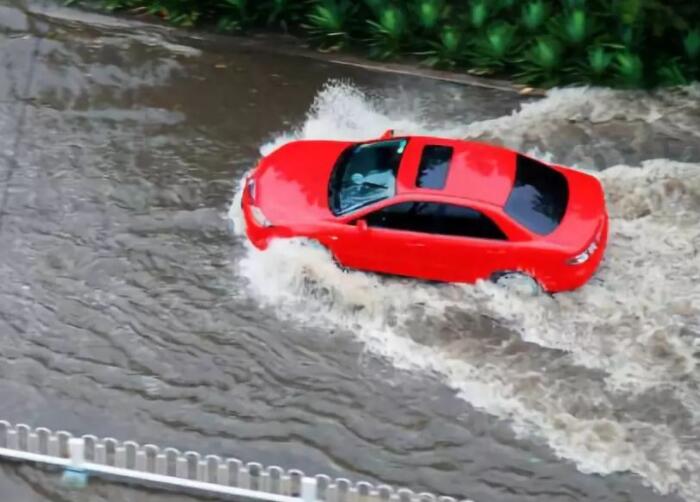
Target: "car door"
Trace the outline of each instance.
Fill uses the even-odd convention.
[[[348,267],[433,280],[467,282],[488,277],[493,267],[492,257],[501,251],[500,244],[506,240],[506,236],[490,218],[477,210],[454,204],[415,200],[391,204],[351,219],[336,239],[334,252],[340,262]]]
[[[412,238],[409,232],[404,231],[414,202],[402,202],[384,206],[373,210],[365,211],[350,219],[340,228],[336,229],[333,245],[333,251],[338,260],[347,267],[390,274],[403,275],[410,275],[410,268],[414,258],[407,256],[408,251],[415,251]]]
[[[426,241],[425,254],[422,261],[433,261],[433,279],[455,282],[473,282],[479,279],[487,279],[494,270],[499,255],[503,250],[503,246],[507,241],[507,236],[497,224],[486,214],[474,208],[456,203],[424,202],[416,205],[416,214],[425,224]]]
[[[443,221],[447,207],[442,204],[417,200],[393,203],[360,215],[350,221],[336,241],[336,255],[341,263],[353,268],[433,280],[452,281],[471,280],[470,263],[476,263],[478,255],[470,256],[473,251],[464,241],[450,234],[449,222]]]

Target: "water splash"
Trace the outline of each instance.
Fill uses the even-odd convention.
[[[662,493],[677,491],[689,501],[700,501],[700,408],[697,354],[700,348],[700,165],[662,160],[643,161],[640,166],[616,165],[598,174],[606,190],[611,220],[610,244],[600,271],[590,283],[576,292],[549,297],[526,297],[484,282],[476,285],[432,285],[338,269],[327,253],[296,240],[274,242],[264,254],[251,248],[239,267],[257,298],[297,322],[347,327],[374,353],[382,355],[400,369],[437,373],[471,405],[510,421],[519,435],[544,439],[557,455],[575,462],[582,472],[604,474],[620,471],[635,472]],[[532,140],[555,137],[557,124],[579,121],[593,131],[598,124],[618,118],[666,129],[668,120],[686,123],[678,115],[699,92],[697,87],[655,96],[591,89],[554,90],[543,100],[527,104],[509,116],[470,124],[429,125],[409,112],[387,112],[351,85],[333,83],[320,92],[303,126],[263,147],[264,153],[294,138],[374,138],[390,127],[407,134],[430,134],[454,137],[492,137],[509,146],[520,147]],[[534,152],[557,160],[558,154],[546,149]],[[238,218],[239,203],[232,204],[231,218]]]

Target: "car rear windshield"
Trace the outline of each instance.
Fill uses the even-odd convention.
[[[514,186],[505,205],[505,212],[531,231],[543,235],[548,234],[555,230],[561,221],[566,211],[569,192],[567,181],[564,175],[543,163],[518,154]]]

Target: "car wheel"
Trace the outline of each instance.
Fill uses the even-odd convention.
[[[520,272],[500,272],[492,275],[492,281],[498,285],[516,293],[523,295],[536,296],[542,293],[543,289],[537,280],[528,274]]]

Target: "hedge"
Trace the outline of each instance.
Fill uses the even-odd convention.
[[[100,6],[110,10],[144,10],[179,26],[214,26],[225,32],[243,33],[253,30],[282,30],[304,37],[319,50],[359,50],[372,58],[412,60],[431,67],[487,75],[506,77],[525,84],[545,87],[574,83],[587,83],[620,87],[650,87],[662,85],[685,85],[700,78],[700,0],[363,0],[96,0]]]

